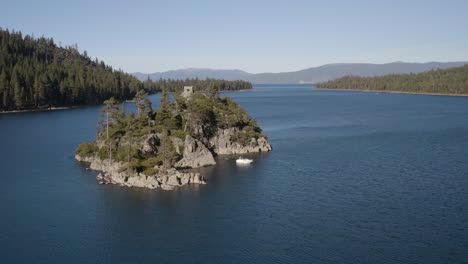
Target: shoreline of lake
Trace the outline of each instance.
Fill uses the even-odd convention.
[[[418,92],[410,92],[396,91],[392,91],[372,90],[368,90],[348,89],[339,89],[319,88],[315,88],[315,87],[311,89],[314,90],[333,91],[349,91],[368,92],[385,93],[404,94],[424,95],[443,96],[451,96],[464,97],[468,97],[468,94],[452,94],[438,93]]]
[[[0,111],[0,114],[8,114],[15,113],[32,112],[47,111],[64,110],[73,108],[73,106],[68,106],[70,107],[58,107],[42,108],[30,109],[18,110]]]
[[[63,107],[58,107],[42,108],[26,109],[20,110],[16,110],[0,111],[0,114],[10,114],[15,113],[34,112],[46,111],[65,110],[74,108],[79,106],[65,106]],[[228,92],[236,92],[253,91],[257,91],[260,89],[241,89],[239,90],[224,90],[220,91],[221,93]],[[125,103],[132,103],[136,102],[132,99],[123,101]],[[89,105],[80,105],[83,106],[91,106]],[[156,94],[160,94],[158,93],[153,93]]]

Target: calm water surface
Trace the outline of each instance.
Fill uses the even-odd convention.
[[[351,92],[315,91],[308,86],[262,85],[256,91],[228,93],[252,115],[269,135],[274,151],[268,154],[254,156],[255,163],[248,167],[236,167],[234,162],[223,157],[217,166],[203,169],[209,180],[204,186],[185,186],[173,192],[150,191],[97,184],[94,173],[73,159],[74,148],[80,143],[94,139],[99,106],[59,111],[0,115],[0,263],[368,263],[468,263],[468,98]],[[151,98],[158,101],[157,95]]]

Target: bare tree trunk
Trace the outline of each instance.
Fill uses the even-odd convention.
[[[107,128],[106,130],[107,136],[107,140],[109,140],[109,112],[106,112],[106,124]]]
[[[110,141],[109,143],[109,147],[110,159],[110,163],[112,163],[112,146]]]
[[[167,137],[165,134],[162,140],[163,159],[163,170],[166,171],[167,171],[167,166],[168,168],[167,163]]]
[[[109,155],[110,159],[109,164],[110,166],[112,158],[111,155],[111,144],[109,140],[109,112],[106,112],[106,131],[107,139],[109,146]]]
[[[163,140],[163,167],[164,171],[168,170],[166,168],[166,143],[165,137]]]

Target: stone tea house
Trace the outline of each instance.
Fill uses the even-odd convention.
[[[184,97],[188,97],[192,95],[193,93],[194,95],[193,86],[184,86],[183,91],[181,95]]]

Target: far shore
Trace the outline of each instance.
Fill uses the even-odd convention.
[[[240,92],[247,91],[259,91],[259,89],[251,88],[253,89],[242,89],[236,90]],[[223,92],[228,92],[237,91],[235,90],[228,90],[224,91],[220,91]]]
[[[0,114],[22,113],[25,112],[34,112],[47,111],[64,110],[74,108],[74,106],[71,106],[67,107],[58,107],[42,108],[30,109],[18,110],[0,111]],[[258,89],[242,89],[238,90],[224,90],[219,92],[234,92],[253,91],[258,91]],[[132,100],[126,100],[123,102],[128,103],[133,103],[136,101]]]
[[[372,90],[368,90],[348,89],[337,89],[319,88],[311,88],[314,90],[322,90],[327,91],[325,90],[332,91],[350,91],[367,92],[386,93],[406,94],[424,95],[443,96],[450,96],[467,97],[468,95],[468,94],[453,94],[437,93],[417,92],[410,92],[396,91],[392,91]]]
[[[52,107],[48,108],[42,108],[32,109],[16,110],[4,111],[0,111],[0,114],[19,113],[26,112],[31,112],[48,111],[63,110],[73,108],[71,107]]]

